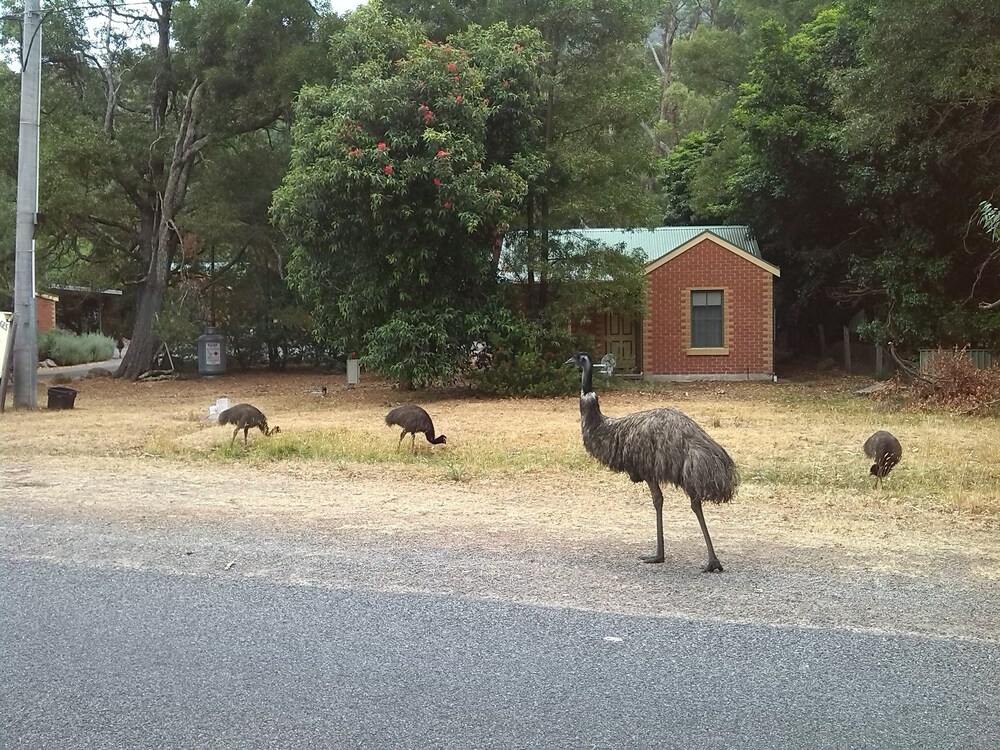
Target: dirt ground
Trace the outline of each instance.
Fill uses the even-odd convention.
[[[1,417],[0,491],[7,520],[35,529],[16,554],[31,556],[85,555],[80,541],[50,538],[45,531],[76,523],[107,524],[135,530],[85,554],[112,564],[177,565],[154,530],[168,525],[204,529],[220,553],[203,557],[206,572],[238,558],[242,575],[287,576],[339,586],[373,586],[618,611],[798,625],[849,627],[1000,640],[1000,551],[994,515],[910,505],[889,493],[789,489],[750,475],[734,504],[705,509],[724,575],[702,575],[706,552],[695,518],[681,492],[667,492],[664,510],[667,563],[643,566],[636,558],[653,550],[653,517],[647,489],[602,469],[582,455],[575,399],[479,400],[463,390],[418,395],[450,442],[412,456],[394,451],[398,434],[380,422],[388,407],[414,398],[373,377],[348,390],[339,375],[306,372],[238,373],[217,378],[134,383],[104,378],[76,380],[77,406],[67,411],[8,412]],[[755,384],[690,384],[669,389],[606,394],[601,403],[609,415],[672,402],[699,420],[740,460],[752,462],[778,438],[761,428],[774,406],[753,412]],[[259,405],[293,448],[298,435],[345,435],[373,451],[373,460],[282,459],[252,450],[264,436],[253,432],[251,451],[224,452],[232,432],[206,421],[207,408],[219,395]],[[305,551],[289,569],[289,553],[271,550],[279,537]],[[817,432],[846,440],[856,425],[832,423]],[[852,458],[851,471],[866,472],[862,459]],[[502,462],[476,461],[502,451]],[[189,552],[182,564],[198,565]],[[789,415],[773,414],[776,425]]]

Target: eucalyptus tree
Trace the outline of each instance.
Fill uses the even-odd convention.
[[[134,318],[130,346],[117,374],[134,379],[149,367],[156,345],[156,324],[172,272],[179,267],[179,252],[186,233],[189,192],[214,149],[248,133],[270,130],[290,117],[292,100],[303,79],[321,72],[326,53],[316,34],[323,20],[306,0],[264,0],[250,4],[233,0],[202,0],[196,4],[171,0],[152,0],[146,5],[110,2],[90,22],[70,3],[49,8],[50,23],[59,31],[44,49],[41,210],[46,218],[40,242],[59,244],[95,263],[103,261],[115,267],[134,296]]]

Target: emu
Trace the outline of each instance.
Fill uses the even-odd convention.
[[[884,479],[901,458],[902,450],[899,440],[889,432],[884,430],[878,430],[867,439],[863,446],[864,454],[874,462],[870,469],[870,475],[876,476],[875,483],[876,487],[882,486]]]
[[[233,406],[220,413],[217,421],[221,425],[231,424],[235,426],[231,443],[232,448],[237,434],[242,428],[244,432],[244,443],[247,447],[247,438],[249,430],[258,427],[265,436],[280,433],[280,427],[269,428],[266,417],[259,409],[248,403],[242,403]]]
[[[432,420],[426,411],[421,407],[415,404],[403,404],[392,409],[385,415],[385,423],[389,426],[397,426],[402,428],[397,448],[397,452],[406,433],[411,435],[411,453],[415,450],[414,442],[416,433],[423,433],[430,444],[446,444],[446,435],[435,436],[435,432]]]
[[[684,490],[699,523],[707,547],[708,561],[702,572],[724,571],[715,552],[702,510],[702,501],[718,503],[729,502],[735,494],[739,481],[736,465],[728,453],[691,418],[674,408],[660,408],[638,412],[616,418],[609,418],[602,414],[597,396],[592,387],[592,362],[588,353],[580,352],[567,360],[566,364],[575,363],[581,370],[580,412],[583,442],[587,452],[614,471],[627,473],[633,482],[645,481],[649,487],[655,512],[656,530],[656,549],[653,555],[640,558],[647,563],[662,563],[664,559],[661,482],[668,482]]]

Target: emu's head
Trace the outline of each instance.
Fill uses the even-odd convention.
[[[592,363],[589,353],[584,351],[580,351],[569,358],[564,364],[575,364],[581,369],[581,399],[588,394],[593,394],[592,379]]]

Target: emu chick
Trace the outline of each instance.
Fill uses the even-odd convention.
[[[414,442],[416,433],[423,433],[430,444],[446,444],[446,435],[435,436],[434,425],[428,413],[421,407],[415,404],[403,404],[392,409],[385,415],[385,423],[389,426],[396,426],[402,429],[397,446],[397,452],[406,433],[411,435],[411,452],[415,450]]]
[[[249,429],[259,428],[264,435],[268,436],[280,432],[279,426],[269,428],[266,417],[259,409],[248,403],[241,403],[227,409],[219,414],[218,421],[220,425],[231,424],[235,426],[231,443],[231,448],[234,443],[237,433],[242,429],[244,433],[244,443],[246,448]]]
[[[865,442],[863,446],[864,454],[874,462],[870,469],[870,474],[876,477],[875,485],[879,486],[892,469],[901,459],[902,449],[899,440],[889,432],[884,430],[879,430],[872,434]]]

